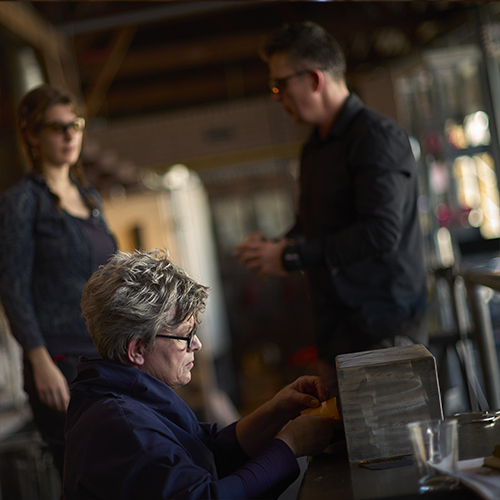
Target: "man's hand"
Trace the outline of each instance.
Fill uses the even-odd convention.
[[[258,274],[259,278],[264,279],[271,277],[286,277],[288,274],[282,266],[282,254],[284,249],[287,245],[287,240],[283,238],[277,242],[272,242],[268,240],[260,233],[256,232],[247,237],[236,249],[233,255],[239,257],[239,261],[246,266],[248,270],[259,270]]]
[[[255,231],[246,237],[236,248],[233,254],[233,256],[235,256],[239,255],[242,250],[246,248],[249,244],[256,242],[260,242],[267,241],[269,240],[264,236],[264,234],[259,231]]]

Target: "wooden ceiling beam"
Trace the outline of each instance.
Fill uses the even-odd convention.
[[[42,16],[29,6],[23,3],[5,2],[0,2],[0,24],[19,38],[37,49],[46,51],[52,55],[57,55],[61,37],[54,27],[45,21]]]
[[[106,108],[110,116],[121,113],[126,108],[127,112],[138,113],[142,112],[146,113],[156,109],[161,109],[209,101],[215,99],[224,99],[227,92],[223,75],[219,77],[205,77],[199,80],[180,81],[151,84],[146,84],[133,89],[121,89],[108,93],[106,100]]]
[[[252,8],[252,2],[230,1],[226,0],[218,1],[187,1],[181,2],[157,0],[158,7],[151,7],[154,2],[149,2],[148,8],[144,8],[145,2],[134,2],[139,7],[131,10],[120,11],[110,2],[110,7],[101,11],[108,11],[108,15],[94,16],[82,16],[82,19],[60,25],[60,29],[69,34],[76,35],[117,29],[129,25],[148,25],[159,22],[177,22],[191,18],[197,18],[247,8]]]
[[[118,72],[116,77],[128,77],[140,75],[166,73],[179,70],[241,60],[258,59],[258,51],[264,35],[260,33],[251,33],[243,35],[234,35],[194,41],[187,43],[174,43],[157,47],[153,47],[146,50],[131,50],[126,56]],[[91,74],[96,64],[89,64],[86,69],[83,63],[82,68],[86,73],[81,75],[84,80],[87,73]],[[82,55],[82,63],[85,59],[85,55]]]
[[[245,75],[243,81],[243,87],[239,96],[234,95],[226,75],[223,71],[203,76],[152,83],[145,82],[138,87],[131,88],[112,88],[106,98],[106,109],[109,116],[120,115],[124,109],[132,113],[148,113],[161,109],[176,108],[218,100],[223,100],[257,94],[267,91],[267,72],[264,68],[262,73],[254,72]]]
[[[119,30],[110,45],[107,59],[101,67],[101,71],[95,80],[91,83],[90,88],[86,93],[85,100],[89,119],[92,119],[97,113],[100,107],[104,101],[107,93],[126,55],[131,42],[137,29],[133,26],[125,26]]]

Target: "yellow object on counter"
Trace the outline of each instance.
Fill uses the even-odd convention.
[[[484,465],[489,467],[496,468],[500,469],[500,458],[498,458],[494,456],[489,456],[491,457],[485,457],[484,460]]]
[[[492,451],[492,456],[484,458],[484,465],[486,466],[500,469],[500,445],[496,445],[493,452]]]
[[[301,414],[306,414],[322,416],[326,416],[336,420],[340,420],[340,416],[337,408],[336,397],[335,397],[323,402],[322,402],[320,406],[316,408],[309,408],[302,411]]]

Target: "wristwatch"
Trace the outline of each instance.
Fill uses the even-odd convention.
[[[286,271],[290,271],[299,270],[303,268],[303,264],[297,245],[288,245],[283,251],[281,259],[282,259],[282,263],[283,267]]]

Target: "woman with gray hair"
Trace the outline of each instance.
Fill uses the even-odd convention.
[[[208,295],[208,288],[199,284],[168,260],[168,252],[157,250],[148,252],[119,253],[89,279],[83,294],[82,309],[90,332],[102,359],[82,360],[78,368],[78,374],[72,385],[66,432],[67,443],[63,489],[65,499],[226,499],[275,498],[298,477],[299,469],[296,457],[319,453],[329,444],[333,431],[334,421],[327,417],[300,414],[302,409],[318,407],[328,397],[328,391],[319,377],[301,377],[280,391],[269,401],[247,416],[219,431],[216,424],[199,423],[191,410],[173,390],[190,382],[195,353],[203,347],[195,332]]]

